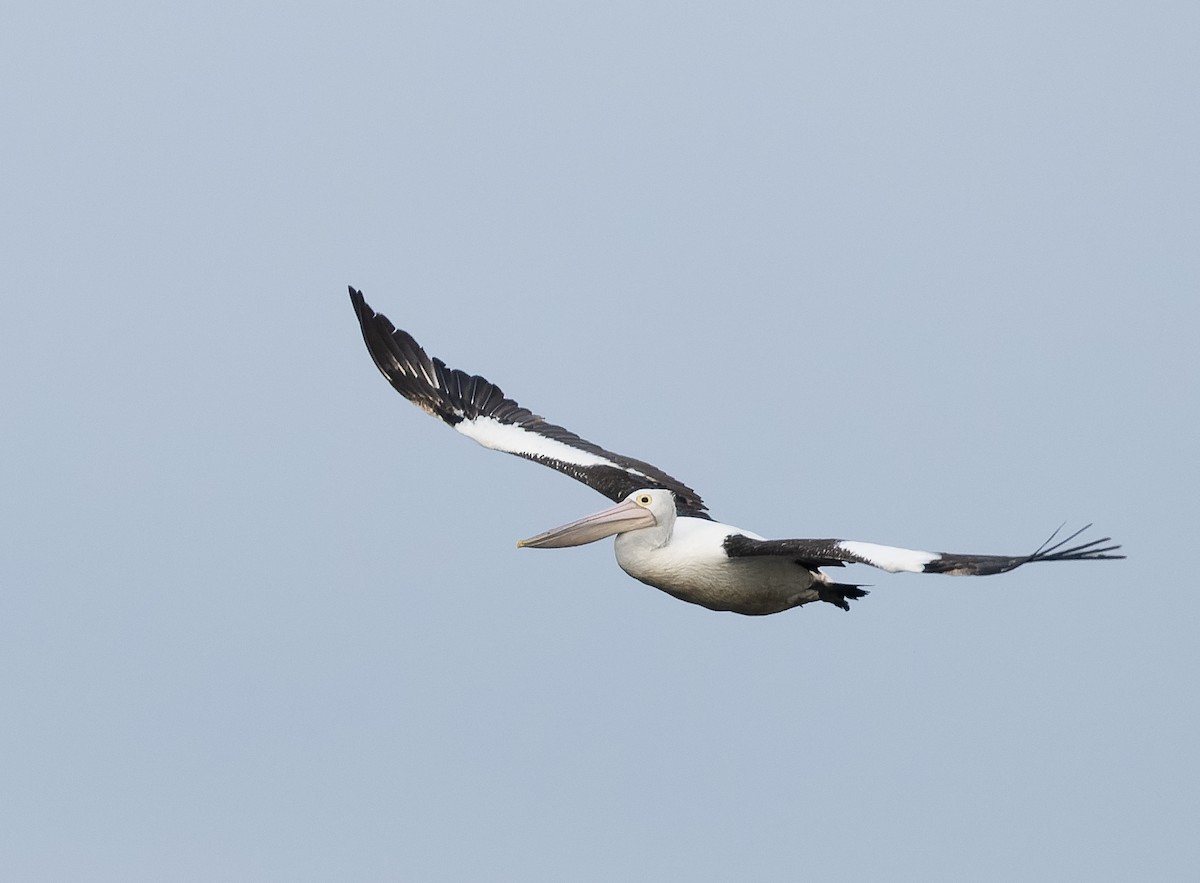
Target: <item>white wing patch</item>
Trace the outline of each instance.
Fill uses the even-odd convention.
[[[870,543],[853,541],[840,541],[838,546],[850,554],[864,559],[874,566],[888,572],[922,572],[925,565],[940,558],[940,554]]]
[[[463,420],[453,426],[456,430],[488,448],[513,454],[547,458],[584,467],[595,466],[608,466],[635,475],[644,475],[642,473],[598,455],[582,450],[511,424],[502,423],[490,417],[483,416],[470,420]]]

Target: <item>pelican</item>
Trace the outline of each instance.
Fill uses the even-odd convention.
[[[849,611],[851,602],[868,594],[860,585],[836,582],[821,569],[860,563],[886,571],[973,575],[999,574],[1033,562],[1121,559],[1109,537],[1072,544],[1091,524],[1055,542],[1061,528],[1032,553],[1018,556],[937,553],[841,539],[771,539],[713,520],[700,496],[688,486],[646,462],[613,453],[523,408],[485,378],[447,367],[441,359],[430,358],[414,338],[368,306],[360,290],[348,289],[367,348],[379,371],[402,396],[481,445],[541,463],[582,482],[615,502],[614,506],[516,543],[521,548],[559,548],[586,544],[615,535],[616,561],[627,574],[676,598],[714,610],[750,615],[769,615],[820,600]]]

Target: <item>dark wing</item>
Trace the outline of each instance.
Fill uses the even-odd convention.
[[[706,508],[697,492],[648,463],[607,451],[560,426],[554,425],[505,397],[501,389],[484,378],[447,367],[440,359],[430,358],[410,335],[394,327],[385,315],[374,312],[360,292],[350,287],[350,296],[360,324],[365,343],[377,367],[399,393],[418,406],[484,446],[533,460],[575,478],[612,500],[620,501],[640,488],[662,488],[674,492],[679,514],[708,519]]]
[[[724,540],[724,550],[731,557],[774,556],[791,558],[808,567],[841,566],[846,563],[866,564],[889,572],[918,572],[957,575],[987,575],[1007,572],[1028,563],[1048,561],[1124,559],[1125,555],[1109,554],[1121,548],[1107,537],[1070,546],[1091,524],[1054,543],[1058,530],[1033,553],[1020,556],[978,555],[928,552],[861,542],[832,539],[804,539],[758,540],[738,534],[731,535]]]

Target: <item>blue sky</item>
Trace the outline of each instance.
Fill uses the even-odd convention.
[[[5,320],[0,327],[4,523],[0,554],[0,865],[21,880],[367,880],[1182,879],[1197,867],[1195,502],[1198,407],[1195,330],[1200,316],[1197,12],[1193,4],[649,4],[206,4],[45,4],[8,11],[0,42]],[[480,449],[399,399],[371,367],[345,294],[348,283],[450,365],[486,375],[524,405],[609,448],[653,462],[700,490],[716,517],[769,536],[833,536],[956,552],[1030,551],[1059,523],[1092,522],[1126,546],[1127,562],[1033,567],[980,580],[856,573],[873,591],[848,614],[823,604],[756,620],[689,607],[623,576],[607,542],[563,552],[516,550],[514,541],[601,507],[602,498],[551,471]]]

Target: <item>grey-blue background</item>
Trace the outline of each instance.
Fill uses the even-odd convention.
[[[1009,3],[669,3],[9,4],[0,31],[3,268],[0,655],[0,865],[12,880],[1188,879],[1197,868],[1197,355],[1200,219],[1200,13],[1195,3]],[[602,498],[551,471],[480,449],[399,399],[369,364],[344,290],[348,282],[450,364],[487,375],[525,405],[611,448],[650,460],[696,486],[719,518],[771,536],[834,536],[952,551],[1025,552],[1061,521],[1095,523],[1127,546],[1128,562],[1041,566],[982,581],[857,572],[875,590],[848,615],[825,605],[754,620],[688,607],[622,575],[607,543],[567,552],[516,551],[515,540],[600,507]]]

